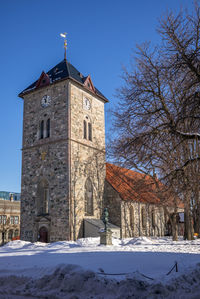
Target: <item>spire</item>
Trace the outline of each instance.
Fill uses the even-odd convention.
[[[60,33],[60,35],[63,39],[64,37],[64,60],[66,60],[66,55],[67,45],[67,41],[66,37],[67,33],[66,32],[64,33]]]

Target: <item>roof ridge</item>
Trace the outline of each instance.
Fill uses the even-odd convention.
[[[67,59],[64,59],[65,63],[66,61],[66,66],[69,77],[71,77],[70,71],[69,68]]]
[[[138,171],[137,171],[123,167],[119,166],[118,165],[106,162],[106,165],[110,166],[109,165],[112,167],[113,166],[119,168],[119,169],[134,173],[148,177],[152,177],[149,175],[145,174]]]

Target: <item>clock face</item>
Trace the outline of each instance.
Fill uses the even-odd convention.
[[[89,110],[91,109],[91,103],[89,99],[85,98],[83,100],[83,105],[84,109]]]
[[[44,95],[41,100],[41,106],[44,108],[48,106],[51,102],[51,97],[48,95]]]

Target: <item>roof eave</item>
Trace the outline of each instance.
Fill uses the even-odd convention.
[[[110,101],[106,98],[96,93],[94,93],[84,86],[85,85],[79,82],[73,78],[69,76],[69,77],[64,78],[59,80],[49,84],[51,85],[56,84],[60,82],[68,79],[73,81],[80,85],[81,86],[88,92],[90,92],[93,96],[94,94],[98,97],[102,99],[105,103],[109,102]],[[40,86],[42,87],[35,88],[31,90],[23,91],[17,95],[21,98],[24,99],[24,96],[31,93],[32,92],[36,90],[39,90],[43,88],[45,86]]]

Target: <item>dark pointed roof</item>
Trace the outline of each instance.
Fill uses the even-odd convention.
[[[50,70],[46,73],[48,75],[50,82],[50,84],[52,84],[65,79],[71,79],[75,81],[83,86],[88,90],[91,91],[91,89],[87,88],[88,87],[84,85],[84,81],[85,82],[87,77],[85,77],[71,64],[66,60],[64,59]],[[25,94],[30,92],[42,86],[38,85],[40,78],[39,79],[22,91],[19,95],[21,98]],[[102,98],[105,102],[108,102],[108,99],[95,87],[94,93],[98,96]]]

